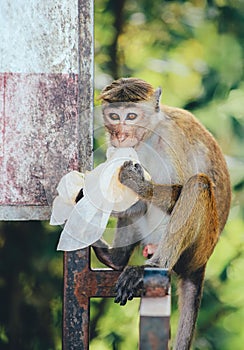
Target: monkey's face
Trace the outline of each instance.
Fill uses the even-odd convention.
[[[103,110],[104,124],[108,132],[109,132],[111,145],[115,147],[133,147],[137,145],[141,141],[142,141],[147,131],[146,126],[146,120],[145,116],[146,108],[139,104],[131,103],[126,105],[122,104],[110,105],[106,106]]]

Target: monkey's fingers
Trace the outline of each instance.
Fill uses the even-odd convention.
[[[121,166],[119,174],[119,181],[124,185],[130,188],[135,192],[138,193],[139,190],[143,185],[145,181],[143,167],[142,169],[141,165],[137,163],[135,164],[131,161],[127,161]]]

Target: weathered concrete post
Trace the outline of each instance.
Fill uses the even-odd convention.
[[[33,0],[20,0],[16,2],[8,0],[2,0],[0,19],[1,26],[0,57],[0,174],[0,220],[48,220],[50,216],[51,205],[59,179],[70,170],[78,169],[81,164],[81,144],[91,143],[92,115],[89,116],[90,127],[84,126],[89,130],[90,136],[86,133],[86,137],[83,141],[84,132],[79,121],[78,104],[78,92],[82,90],[83,81],[88,81],[88,65],[92,70],[92,53],[87,54],[87,61],[83,75],[78,75],[79,69],[78,59],[79,45],[79,11],[83,11],[82,2],[86,8],[87,1],[92,8],[92,0],[76,2],[51,0],[47,2],[37,2]],[[82,161],[82,166],[90,155],[85,146]],[[92,33],[92,23],[87,23],[86,33]],[[92,100],[92,91],[85,91],[91,95],[90,100]]]

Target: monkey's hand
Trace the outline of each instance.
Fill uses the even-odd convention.
[[[120,169],[119,176],[119,181],[124,185],[130,188],[135,192],[142,198],[147,198],[147,199],[151,197],[153,193],[153,187],[151,183],[149,181],[145,180],[143,168],[138,163],[134,164],[133,163],[132,161],[126,161],[122,166]]]
[[[116,285],[116,296],[114,302],[118,303],[122,306],[126,304],[127,300],[131,300],[134,298],[133,297],[142,295],[143,291],[144,266],[127,266],[121,274]]]

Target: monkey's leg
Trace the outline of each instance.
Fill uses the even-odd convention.
[[[207,176],[203,174],[198,174],[191,177],[184,186],[171,214],[170,220],[168,224],[165,237],[161,240],[155,253],[147,263],[172,270],[182,255],[184,258],[184,264],[187,268],[187,272],[195,271],[202,266],[206,264],[217,242],[219,233],[218,220],[213,185]],[[181,259],[177,265],[177,269],[180,269],[179,263],[183,260]],[[181,265],[181,273],[185,273],[184,272]]]

